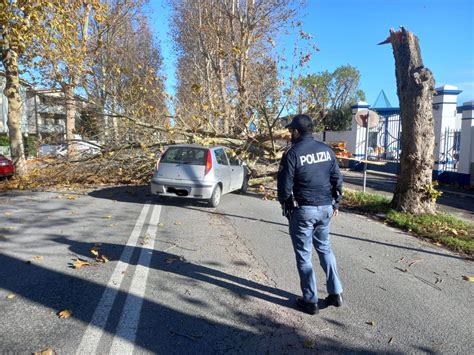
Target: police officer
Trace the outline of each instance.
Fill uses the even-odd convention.
[[[332,251],[329,236],[329,225],[332,217],[337,216],[340,201],[342,194],[342,178],[335,155],[330,147],[321,142],[314,140],[312,136],[313,126],[312,119],[306,115],[296,115],[289,124],[284,127],[290,130],[292,146],[282,157],[278,174],[278,198],[282,206],[284,213],[289,218],[289,230],[295,254],[302,295],[296,299],[296,305],[303,311],[310,314],[315,314],[319,312],[316,279],[312,264],[312,246],[314,245],[319,257],[320,263],[326,275],[328,296],[325,300],[326,306],[332,305],[338,307],[342,306],[342,288],[336,265],[335,257]]]

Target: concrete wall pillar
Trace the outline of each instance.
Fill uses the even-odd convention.
[[[356,158],[363,159],[364,155],[365,141],[365,128],[357,125],[355,118],[356,113],[363,110],[367,110],[371,107],[366,101],[360,101],[351,107],[352,109],[352,124],[351,133],[352,131],[351,139],[348,139],[347,144],[347,148]]]
[[[435,89],[436,92],[433,98],[433,113],[435,136],[434,161],[434,169],[435,177],[438,172],[443,170],[443,164],[447,159],[447,151],[451,148],[446,146],[445,133],[447,129],[454,130],[456,127],[457,97],[462,91],[455,86],[445,85]]]
[[[462,107],[461,139],[460,156],[458,169],[459,181],[460,185],[474,185],[474,99],[473,101],[465,102]]]

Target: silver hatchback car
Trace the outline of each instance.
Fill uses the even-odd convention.
[[[238,160],[229,148],[221,146],[207,147],[199,145],[173,145],[168,147],[157,162],[156,170],[151,181],[151,194],[161,196],[168,196],[206,200],[211,207],[216,207],[219,203],[222,195],[234,191],[246,192],[249,179],[249,169]]]

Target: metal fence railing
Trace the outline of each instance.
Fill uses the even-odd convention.
[[[369,159],[399,162],[401,152],[400,145],[401,123],[399,115],[394,115],[384,116],[380,115],[379,124],[369,130]]]
[[[461,130],[457,129],[447,128],[441,137],[440,144],[440,151],[438,161],[439,166],[439,170],[457,172],[460,154]]]

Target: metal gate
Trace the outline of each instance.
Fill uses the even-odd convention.
[[[440,150],[438,162],[439,166],[439,170],[457,172],[460,154],[461,130],[447,128],[441,138],[440,143]]]
[[[376,127],[369,129],[369,157],[373,160],[383,160],[395,162],[399,162],[401,150],[400,148],[401,124],[400,115],[396,114],[383,116],[379,114],[380,121]]]

